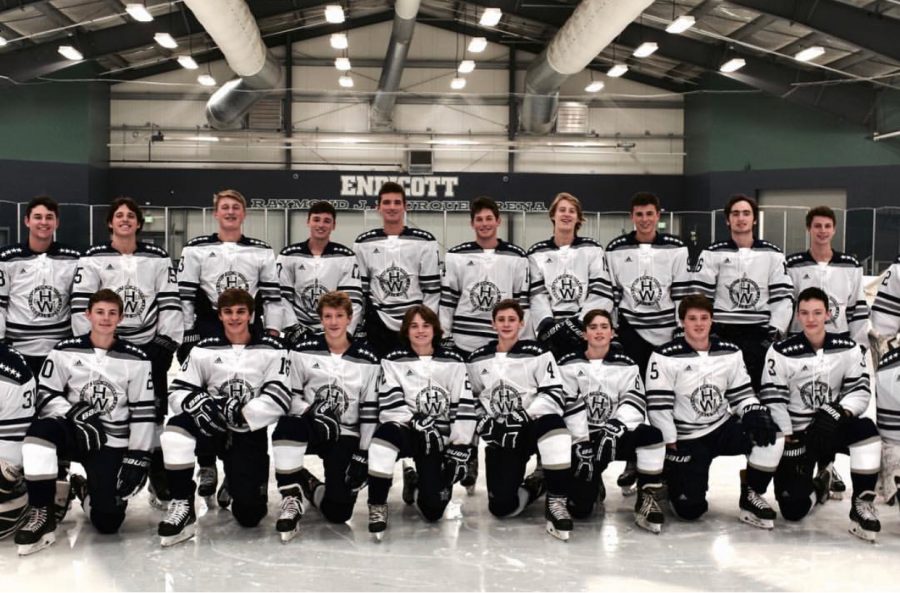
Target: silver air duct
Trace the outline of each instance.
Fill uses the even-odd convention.
[[[214,129],[227,129],[240,127],[240,120],[250,109],[252,105],[281,83],[282,68],[269,53],[262,39],[255,19],[244,0],[183,0],[203,26],[223,54],[229,66],[239,77],[226,83],[213,94],[207,103],[206,112],[208,122]]]
[[[654,0],[583,0],[576,8],[571,16],[559,30],[547,47],[529,67],[525,79],[525,96],[522,108],[522,125],[525,132],[545,134],[551,131],[557,115],[559,88],[568,77],[581,71],[632,22],[651,4]]]
[[[379,83],[373,103],[370,119],[372,129],[386,129],[391,127],[392,121],[392,115],[406,59],[413,34],[418,10],[420,4],[420,0],[397,0],[395,6],[395,13],[391,37],[385,58]]]

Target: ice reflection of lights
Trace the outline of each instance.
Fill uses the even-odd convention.
[[[713,540],[712,547],[712,554],[717,563],[722,564],[729,564],[733,561],[735,551],[730,542],[729,535],[723,534],[718,536]]]
[[[618,552],[620,541],[617,527],[613,525],[605,525],[602,530],[602,544],[604,552]]]

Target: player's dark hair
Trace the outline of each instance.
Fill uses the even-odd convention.
[[[318,315],[321,318],[324,308],[326,307],[344,310],[349,318],[352,318],[353,313],[351,300],[347,293],[342,291],[331,291],[324,294],[319,298],[316,309]]]
[[[633,212],[636,207],[651,205],[654,206],[657,212],[661,212],[661,206],[659,198],[656,194],[649,192],[636,192],[631,199],[631,211]]]
[[[312,214],[330,214],[333,220],[336,222],[336,210],[332,204],[326,201],[322,200],[312,204],[309,210],[307,218],[308,222]]]
[[[499,209],[495,201],[489,197],[485,196],[478,196],[470,203],[470,222],[474,222],[474,219],[477,213],[486,209],[491,211],[498,220],[500,216]]]
[[[120,207],[124,206],[129,210],[134,213],[138,222],[138,227],[137,231],[140,232],[144,225],[144,216],[139,205],[132,198],[125,196],[120,196],[111,201],[108,210],[106,220],[108,229],[111,231],[112,223],[116,212]]]
[[[31,199],[28,203],[25,210],[25,218],[29,217],[32,210],[38,206],[44,206],[48,211],[52,212],[58,216],[59,210],[59,205],[57,201],[48,195],[38,195]]]
[[[406,204],[406,195],[403,186],[398,183],[392,181],[388,181],[383,184],[380,188],[378,194],[378,201],[380,204],[381,197],[386,194],[391,193],[397,193],[401,195],[403,203]]]
[[[829,308],[829,300],[825,291],[818,287],[813,286],[805,289],[800,292],[797,298],[797,303],[813,300],[820,300],[824,305],[826,312]]]
[[[612,317],[610,312],[604,309],[592,309],[586,313],[583,319],[582,330],[586,329],[589,324],[597,317],[604,317],[609,323],[612,328],[615,328]]]
[[[730,215],[731,211],[735,204],[741,201],[746,201],[750,206],[753,213],[754,221],[755,225],[759,219],[759,207],[757,201],[753,198],[743,194],[735,194],[730,198],[725,207],[724,212],[725,219],[727,221]]]
[[[832,208],[822,205],[811,208],[807,213],[805,221],[807,230],[810,228],[814,217],[823,217],[831,219],[832,223],[836,226],[836,217]]]
[[[230,288],[223,291],[218,298],[217,303],[217,309],[220,310],[225,307],[232,307],[241,305],[245,305],[251,314],[254,312],[255,302],[253,296],[249,294],[246,290],[239,288]]]
[[[709,313],[712,318],[713,314],[713,304],[706,296],[699,294],[693,294],[682,299],[679,305],[678,310],[679,319],[683,321],[687,314],[688,310],[693,309],[697,309],[705,311]]]
[[[406,346],[410,347],[409,332],[410,326],[415,315],[419,315],[425,323],[429,324],[433,329],[432,347],[436,350],[440,345],[442,337],[442,330],[439,318],[429,307],[423,304],[419,304],[411,307],[406,311],[401,325],[400,336],[401,340]]]
[[[524,320],[524,310],[518,301],[514,299],[504,299],[497,303],[492,310],[492,320],[495,320],[499,312],[505,310],[514,310],[517,314],[520,321]]]
[[[88,306],[88,311],[92,310],[95,304],[103,302],[106,303],[113,303],[117,305],[120,314],[123,312],[124,306],[122,299],[116,292],[108,288],[104,288],[97,291],[89,297]]]

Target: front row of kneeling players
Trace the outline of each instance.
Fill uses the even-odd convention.
[[[593,310],[584,318],[586,349],[556,360],[536,343],[517,339],[524,315],[516,301],[504,301],[492,311],[498,340],[472,354],[467,366],[458,354],[440,348],[440,321],[423,305],[407,312],[402,331],[407,347],[387,355],[381,366],[365,344],[348,338],[352,306],[344,293],[328,293],[318,304],[325,334],[295,346],[286,356],[280,341],[250,334],[253,299],[243,290],[226,290],[217,304],[226,337],[205,340],[193,351],[170,389],[170,408],[183,411],[171,417],[161,440],[173,499],[158,529],[164,546],[191,538],[195,527],[193,468],[196,449],[215,451],[223,460],[234,516],[242,526],[256,526],[267,513],[268,452],[265,427],[275,423],[272,448],[282,505],[276,528],[285,541],[296,535],[305,499],[334,523],[349,519],[359,490],[369,482],[369,531],[379,534],[387,528],[387,496],[397,458],[412,457],[416,469],[404,471],[404,501],[416,504],[428,521],[440,518],[450,498],[451,485],[465,476],[476,433],[485,441],[489,509],[496,517],[513,517],[546,492],[545,511],[550,533],[565,540],[572,527],[572,517],[587,518],[602,495],[602,472],[611,460],[637,458],[639,492],[634,511],[638,525],[658,533],[663,522],[664,466],[672,509],[683,519],[696,519],[705,512],[710,461],[718,455],[749,455],[740,493],[741,520],[771,529],[775,513],[762,497],[774,473],[777,501],[786,519],[799,520],[828,490],[812,478],[815,464],[828,465],[836,452],[850,451],[853,494],[850,516],[855,534],[871,540],[880,528],[873,503],[882,445],[874,423],[860,417],[869,400],[863,352],[852,340],[825,333],[828,297],[818,289],[807,289],[797,300],[803,332],[770,348],[759,403],[736,346],[712,337],[712,305],[702,296],[689,296],[678,307],[685,335],[654,352],[648,369],[646,396],[636,364],[610,347],[613,326],[608,312]],[[51,544],[67,503],[56,496],[57,457],[82,461],[88,480],[74,480],[73,490],[100,532],[115,532],[124,518],[126,499],[140,490],[146,479],[153,415],[153,389],[149,362],[141,351],[114,337],[122,303],[112,291],[99,291],[89,301],[90,334],[59,343],[44,366],[37,391],[23,361],[6,351],[0,370],[9,381],[18,377],[19,399],[4,398],[26,411],[15,428],[25,436],[21,451],[4,451],[5,470],[23,464],[31,510],[15,537],[23,554]],[[306,453],[319,454],[325,467],[324,483],[302,467]],[[525,477],[526,464],[534,453],[540,453],[543,473]]]

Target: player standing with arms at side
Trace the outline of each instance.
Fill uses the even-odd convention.
[[[28,508],[28,498],[23,474],[22,445],[28,429],[36,416],[36,383],[28,365],[23,356],[0,341],[0,425],[2,429],[0,433],[0,540],[15,532],[25,519]],[[59,511],[55,509],[48,512]]]

